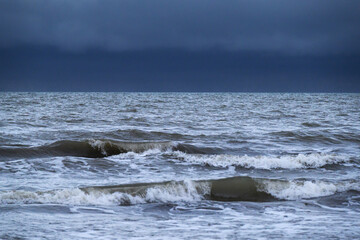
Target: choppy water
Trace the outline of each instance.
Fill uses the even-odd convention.
[[[147,239],[151,238],[160,239],[178,238],[185,239],[243,239],[278,238],[354,239],[360,237],[360,94],[281,94],[207,93],[0,93],[0,239],[43,239],[125,239],[130,238]]]

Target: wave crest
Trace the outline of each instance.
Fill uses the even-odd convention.
[[[293,155],[273,156],[251,156],[243,155],[245,156],[231,155],[222,154],[220,155],[205,155],[187,154],[183,152],[176,152],[175,155],[178,159],[191,164],[206,165],[214,167],[223,167],[223,168],[231,166],[247,168],[268,169],[275,169],[279,168],[288,169],[311,168],[315,168],[322,167],[328,164],[336,164],[348,161],[346,157],[333,154],[318,153],[304,154]]]
[[[166,203],[171,202],[176,202],[185,201],[183,202],[200,201],[209,193],[210,189],[209,183],[200,183],[189,180],[179,182],[153,183],[123,185],[115,186],[93,187],[82,188],[64,189],[42,192],[20,191],[6,191],[0,193],[0,202],[8,204],[20,203],[55,203],[59,204],[92,205],[129,205],[154,202],[162,202]]]
[[[360,188],[357,182],[343,182],[335,183],[323,181],[300,181],[298,180],[288,181],[260,180],[259,190],[266,192],[279,199],[289,200],[293,200],[307,198],[313,198],[327,196],[335,194],[337,192],[342,192],[350,190],[355,190],[359,192]]]
[[[251,201],[258,202],[282,200],[291,200],[313,198],[332,195],[338,192],[343,192],[353,190],[360,191],[359,182],[353,181],[344,181],[336,183],[332,182],[308,180],[293,180],[289,181],[285,180],[253,178],[247,177],[235,177],[215,180],[202,180],[198,181],[188,180],[177,182],[147,183],[130,184],[113,186],[102,186],[35,192],[18,190],[0,192],[0,202],[5,204],[24,203],[49,203],[83,205],[125,205],[140,204],[154,202],[168,203],[179,202],[189,202],[205,200],[228,201]]]
[[[47,145],[38,147],[26,148],[0,148],[0,155],[5,158],[24,158],[31,157],[54,156],[70,156],[94,158],[98,158],[130,152],[140,153],[148,150],[155,149],[165,150],[170,148],[173,146],[172,142],[167,141],[159,142],[125,142],[110,140],[92,140],[79,141],[63,140]]]

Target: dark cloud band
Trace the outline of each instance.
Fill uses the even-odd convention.
[[[320,0],[295,1],[277,0],[217,1],[163,0],[141,1],[129,0],[125,1],[111,0],[104,1],[90,0],[73,0],[51,1],[40,0],[26,1],[11,0],[0,2],[0,47],[23,45],[48,45],[70,50],[93,48],[112,50],[146,49],[155,48],[177,48],[196,49],[219,48],[229,50],[255,50],[278,51],[293,53],[360,53],[359,41],[360,37],[360,2],[356,0],[339,1],[335,0],[324,1]]]

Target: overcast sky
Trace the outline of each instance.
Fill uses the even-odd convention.
[[[0,86],[4,90],[54,90],[79,91],[108,90],[115,86],[115,91],[295,91],[360,91],[360,0],[256,0],[239,1],[227,0],[223,1],[207,0],[131,0],[127,1],[115,0],[30,0],[0,0]],[[220,84],[223,81],[227,82],[227,88]],[[96,84],[101,79],[102,85]]]

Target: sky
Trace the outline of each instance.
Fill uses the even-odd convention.
[[[31,0],[0,0],[0,91],[209,91],[221,92],[225,91],[238,92],[360,92],[360,1],[356,0],[236,0],[125,0]]]

